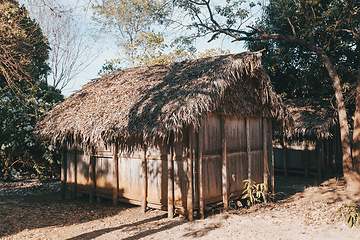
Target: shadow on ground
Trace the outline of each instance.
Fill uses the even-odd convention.
[[[96,203],[90,204],[86,196],[78,198],[74,200],[60,200],[60,191],[53,191],[51,192],[12,196],[4,195],[0,196],[0,237],[12,235],[20,232],[28,228],[28,230],[52,226],[65,226],[75,224],[82,223],[115,215],[124,210],[135,206],[122,203],[116,207],[112,206],[112,201],[103,201],[100,203]]]

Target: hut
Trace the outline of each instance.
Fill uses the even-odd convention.
[[[285,131],[281,134],[275,134],[274,139],[274,154],[275,170],[283,172],[286,176],[288,173],[303,174],[306,176],[313,175],[319,177],[328,176],[342,173],[342,154],[341,147],[340,130],[336,108],[334,108],[330,101],[326,100],[310,99],[289,99],[283,101],[293,120],[293,126]]]
[[[95,197],[112,198],[115,204],[119,201],[142,205],[144,212],[147,207],[167,210],[169,218],[173,216],[174,212],[184,214],[192,219],[196,211],[202,218],[207,206],[223,202],[224,208],[228,207],[230,198],[240,196],[243,189],[243,180],[250,178],[258,183],[264,182],[270,192],[274,186],[274,180],[272,150],[272,127],[283,123],[287,116],[281,99],[275,92],[261,65],[261,53],[246,53],[220,56],[163,65],[128,69],[107,74],[91,81],[61,104],[42,116],[35,129],[35,134],[39,137],[45,137],[62,149],[62,195],[69,188],[74,198],[77,192],[88,193],[92,202]]]

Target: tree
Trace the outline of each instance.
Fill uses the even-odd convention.
[[[93,6],[94,14],[93,19],[102,26],[103,33],[104,32],[112,35],[116,44],[121,50],[122,53],[117,53],[121,56],[126,56],[118,58],[117,62],[122,62],[126,67],[129,66],[135,67],[138,63],[138,59],[143,57],[143,56],[151,47],[159,45],[163,36],[160,32],[155,30],[157,21],[161,21],[166,13],[162,0],[145,1],[137,0],[105,0],[100,3]]]
[[[284,41],[296,46],[302,47],[308,51],[316,54],[322,61],[331,79],[338,111],[341,133],[341,138],[343,153],[343,164],[344,176],[347,181],[351,181],[355,174],[351,154],[348,120],[341,85],[341,81],[334,65],[326,51],[330,45],[331,41],[335,40],[335,33],[337,29],[337,24],[347,13],[334,11],[333,6],[338,2],[330,0],[329,1],[313,0],[309,1],[271,0],[265,10],[264,21],[276,21],[277,25],[272,28],[271,31],[261,27],[246,29],[242,26],[242,22],[249,14],[236,15],[234,9],[242,2],[226,0],[226,4],[222,5],[213,6],[211,0],[201,0],[197,1],[187,0],[174,0],[175,4],[188,12],[194,20],[189,27],[193,27],[200,32],[212,35],[210,40],[214,39],[220,34],[224,34],[230,37],[235,41],[260,41],[265,40]],[[207,18],[203,17],[203,12],[207,12]],[[282,26],[278,30],[276,26]]]
[[[48,84],[60,90],[62,90],[81,72],[89,66],[96,58],[100,50],[94,47],[95,40],[91,33],[91,30],[87,22],[85,9],[89,3],[85,3],[81,4],[79,0],[72,1],[70,4],[63,1],[53,0],[20,0],[26,7],[29,11],[31,16],[36,19],[49,42],[51,50],[48,61],[51,71],[47,79]]]
[[[0,146],[0,175],[7,177],[12,168],[35,168],[40,172],[40,168],[54,159],[50,158],[44,159],[54,153],[49,149],[45,149],[36,144],[32,134],[32,130],[36,122],[41,114],[47,111],[59,102],[63,101],[63,97],[60,92],[47,84],[45,80],[45,77],[49,70],[46,62],[49,50],[47,42],[38,25],[28,17],[28,13],[24,7],[20,7],[16,1],[12,0],[0,1],[0,23],[1,28],[0,35],[0,54],[1,58],[0,67]],[[47,144],[43,142],[42,145]]]
[[[1,25],[0,38],[0,83],[7,82],[8,86],[14,91],[20,92],[21,90],[16,83],[25,82],[31,83],[38,80],[40,78],[45,77],[49,69],[48,65],[46,63],[49,47],[38,25],[28,17],[28,13],[24,7],[19,7],[17,2],[14,0],[2,0],[0,3],[0,21]]]

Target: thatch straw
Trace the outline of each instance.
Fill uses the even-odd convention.
[[[327,139],[332,137],[332,129],[338,122],[338,117],[336,109],[331,105],[330,101],[325,100],[307,99],[291,99],[287,100],[283,100],[290,114],[294,121],[293,123],[293,127],[288,129],[284,132],[287,139],[292,140],[306,140]]]
[[[124,143],[131,138],[144,143],[153,142],[155,138],[166,139],[171,135],[176,138],[181,135],[184,128],[192,124],[197,131],[201,119],[209,113],[214,112],[233,115],[270,117],[282,122],[287,116],[280,98],[275,92],[261,65],[261,53],[246,53],[213,57],[196,60],[190,60],[172,64],[133,68],[107,74],[86,84],[82,89],[72,95],[64,102],[45,114],[37,124],[35,131],[36,136],[50,138],[53,143],[61,146],[70,145],[80,147],[88,147],[96,144],[100,141],[107,143],[115,142]]]

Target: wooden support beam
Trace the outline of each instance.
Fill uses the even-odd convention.
[[[227,158],[226,147],[227,149],[226,142],[226,129],[227,117],[223,115],[221,115],[220,122],[221,142],[221,148],[222,156],[221,154],[222,162],[222,195],[224,207],[225,210],[227,210],[229,206],[228,195],[228,169]]]
[[[194,132],[192,127],[188,127],[188,149],[187,168],[187,177],[189,182],[188,186],[187,205],[188,218],[191,222],[192,221],[194,216],[194,188],[193,169],[193,134]]]
[[[89,171],[90,185],[89,202],[92,203],[94,202],[95,196],[95,184],[96,186],[95,177],[95,163],[96,159],[94,151],[91,151],[90,154],[90,162]]]
[[[77,195],[76,191],[77,175],[77,152],[76,147],[73,151],[73,161],[71,163],[71,168],[73,169],[74,173],[73,179],[74,181],[72,187],[71,198],[72,200],[76,198],[76,193]]]
[[[141,151],[142,149],[142,154],[141,152],[142,158],[142,184],[143,192],[142,197],[143,195],[142,202],[141,208],[143,212],[145,212],[147,208],[147,202],[148,186],[147,179],[147,168],[146,151],[146,147],[147,146],[143,145]]]
[[[205,215],[204,210],[204,193],[203,166],[203,127],[205,127],[201,124],[205,124],[205,120],[204,119],[201,123],[199,130],[198,137],[198,176],[199,184],[198,182],[199,190],[199,215],[201,219],[204,219]]]
[[[168,171],[168,218],[173,218],[174,216],[174,155],[172,144],[171,142],[169,147],[167,151]]]
[[[113,143],[113,168],[114,166],[113,173],[114,180],[113,187],[113,205],[116,206],[117,206],[118,202],[118,198],[119,182],[119,177],[118,160],[118,145],[115,141],[115,143]]]
[[[248,169],[248,179],[251,179],[251,172],[252,168],[251,159],[251,150],[250,133],[250,120],[247,116],[245,119],[246,125],[246,141],[247,153]]]
[[[264,196],[265,194],[264,202],[266,203],[267,201],[266,196],[267,198],[268,190],[268,160],[267,141],[268,134],[267,127],[267,120],[266,118],[262,118],[262,127],[263,135],[262,133],[263,139],[263,181],[265,185]]]
[[[66,148],[62,148],[61,151],[61,158],[62,162],[61,169],[61,200],[63,200],[65,199],[66,191],[67,172],[67,152]]]

